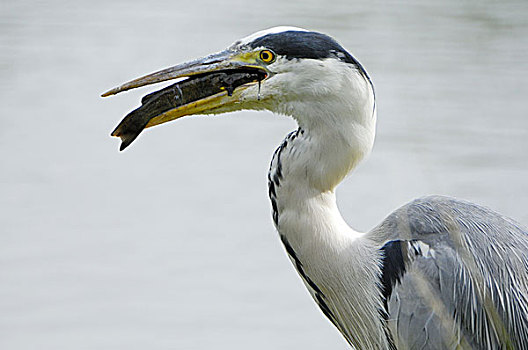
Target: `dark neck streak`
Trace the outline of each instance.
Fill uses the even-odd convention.
[[[343,327],[336,315],[329,306],[328,299],[325,295],[321,287],[308,275],[301,259],[292,246],[285,235],[281,234],[279,228],[279,216],[280,216],[277,193],[278,195],[281,185],[284,181],[288,171],[284,171],[282,162],[285,152],[292,144],[295,139],[304,135],[306,130],[300,128],[288,134],[281,144],[274,153],[268,174],[268,179],[269,195],[272,207],[272,214],[274,223],[279,233],[281,240],[290,259],[318,305],[327,318],[344,334],[349,333]],[[396,349],[394,342],[386,323],[388,319],[387,310],[383,308],[379,310],[380,319],[385,337],[387,340],[388,349],[392,350]]]
[[[277,203],[277,191],[281,185],[281,180],[283,179],[281,155],[284,150],[300,135],[304,135],[304,130],[299,128],[288,134],[281,144],[276,150],[273,156],[268,175],[269,196],[272,206],[273,221],[277,229],[279,224],[279,213]],[[337,328],[341,329],[336,317],[326,303],[326,297],[322,291],[312,279],[308,276],[298,255],[288,241],[286,237],[279,232],[280,237],[287,253],[299,274],[308,287],[320,309]]]
[[[281,157],[281,153],[287,148],[289,143],[293,141],[298,135],[304,134],[304,129],[299,128],[289,134],[288,134],[281,144],[274,153],[268,174],[268,181],[269,195],[272,206],[272,212],[274,224],[278,229],[278,223],[279,215],[277,203],[277,190],[280,186],[283,178]]]

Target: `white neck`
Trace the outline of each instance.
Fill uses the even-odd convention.
[[[312,295],[323,311],[344,335],[351,344],[363,349],[370,349],[363,344],[372,344],[372,348],[383,348],[387,346],[383,325],[378,320],[382,305],[377,278],[379,271],[379,253],[377,247],[347,225],[337,207],[334,189],[370,150],[374,139],[375,119],[374,98],[370,83],[357,74],[350,78],[350,94],[347,100],[332,99],[318,100],[293,106],[295,101],[284,103],[285,111],[297,111],[291,115],[298,121],[300,128],[288,136],[277,150],[272,161],[269,174],[269,189],[275,223],[288,253]]]
[[[291,115],[298,121],[299,129],[287,136],[274,155],[270,169],[270,181],[270,186],[280,189],[274,199],[280,205],[278,213],[286,209],[298,213],[313,206],[312,210],[324,210],[321,215],[309,217],[306,221],[295,222],[295,231],[302,231],[299,226],[309,225],[308,229],[314,225],[336,225],[334,232],[353,232],[345,223],[337,209],[334,191],[336,187],[370,151],[374,142],[376,118],[373,89],[369,81],[355,70],[343,76],[342,70],[335,69],[340,75],[328,80],[341,82],[330,86],[318,86],[317,89],[326,89],[329,93],[322,95],[316,95],[312,98],[299,100],[293,98],[281,103],[278,112]],[[279,228],[286,229],[285,222]]]

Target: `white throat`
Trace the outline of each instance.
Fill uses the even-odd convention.
[[[370,82],[358,72],[345,76],[338,76],[337,92],[333,91],[323,96],[338,96],[315,98],[298,102],[294,99],[282,102],[278,112],[291,115],[298,121],[299,129],[289,134],[274,154],[269,173],[269,192],[273,210],[273,219],[288,253],[311,294],[326,315],[340,330],[352,345],[373,344],[374,348],[385,348],[387,344],[383,326],[379,320],[379,313],[382,307],[378,286],[371,277],[379,273],[377,248],[346,224],[337,207],[334,189],[371,149],[374,140],[376,116],[374,104],[374,94]]]
[[[308,188],[322,192],[332,191],[357,164],[371,151],[375,137],[376,113],[373,88],[369,80],[353,67],[334,59],[328,59],[322,64],[316,62],[303,64],[303,69],[310,70],[311,75],[324,74],[317,82],[305,85],[297,81],[297,87],[289,89],[298,91],[298,96],[290,93],[288,99],[283,100],[274,108],[276,112],[292,116],[299,123],[300,130],[293,140],[286,141],[295,143],[281,146],[287,150],[281,156],[289,178],[295,179],[297,189],[302,187],[300,181]],[[301,71],[296,75],[303,75]]]

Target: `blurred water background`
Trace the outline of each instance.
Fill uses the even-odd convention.
[[[369,230],[397,207],[424,194],[445,194],[476,201],[528,225],[528,1],[442,1],[369,2],[345,1],[121,1],[3,1],[0,5],[0,348],[8,350],[49,349],[346,349],[346,344],[313,303],[284,252],[272,225],[265,178],[273,150],[295,125],[291,120],[264,112],[243,112],[215,117],[189,117],[146,132],[125,152],[118,152],[118,140],[108,136],[124,114],[136,106],[150,87],[103,100],[99,94],[131,78],[221,49],[237,39],[258,30],[277,25],[294,25],[325,32],[336,38],[364,64],[376,85],[378,102],[378,134],[373,153],[338,189],[338,202],[347,221],[357,230]]]

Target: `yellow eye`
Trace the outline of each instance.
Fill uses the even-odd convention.
[[[260,51],[260,58],[263,62],[268,63],[270,63],[274,61],[275,59],[275,54],[270,50],[264,50]]]

